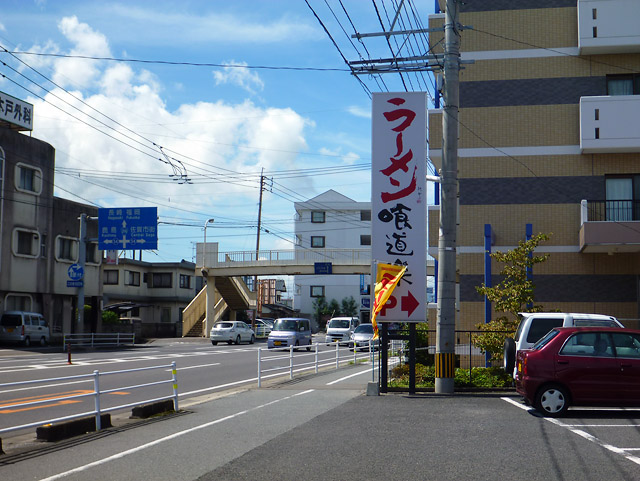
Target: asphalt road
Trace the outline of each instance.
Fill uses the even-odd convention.
[[[521,404],[517,397],[498,394],[412,395],[403,394],[365,395],[371,367],[350,366],[284,381],[272,381],[261,389],[253,387],[193,398],[183,413],[135,424],[123,424],[112,429],[20,453],[0,456],[0,478],[9,480],[54,479],[92,481],[107,478],[115,481],[141,478],[172,481],[267,480],[378,480],[401,479],[446,480],[640,480],[640,410],[571,410],[568,417],[558,420],[543,419]]]

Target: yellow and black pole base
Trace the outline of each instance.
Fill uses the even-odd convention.
[[[455,378],[455,353],[435,353],[435,378]]]

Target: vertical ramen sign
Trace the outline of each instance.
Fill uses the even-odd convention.
[[[372,258],[377,262],[407,266],[407,270],[377,318],[381,322],[426,322],[426,240],[427,234],[426,217],[427,213],[426,198],[426,152],[427,116],[426,93],[412,92],[404,93],[373,93],[372,105]]]

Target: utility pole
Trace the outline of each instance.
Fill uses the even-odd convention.
[[[260,182],[259,197],[259,203],[258,216],[257,227],[256,250],[256,261],[260,260],[259,259],[260,234],[261,226],[261,220],[262,202],[264,186],[264,167],[261,170]],[[255,329],[257,316],[258,315],[257,304],[259,301],[258,277],[256,274],[254,277],[254,289],[256,293],[256,308],[255,313],[253,317],[252,324],[252,328]]]
[[[86,259],[86,248],[87,214],[81,213],[79,219],[80,223],[79,227],[78,262],[83,273],[85,269]],[[78,289],[77,300],[77,330],[74,332],[83,332],[84,328],[84,305],[85,301],[84,284],[84,277],[80,280],[81,284]]]
[[[438,248],[438,278],[436,364],[435,393],[447,394],[454,393],[455,359],[456,275],[456,242],[458,187],[457,171],[458,151],[459,74],[460,66],[459,50],[460,46],[460,25],[458,19],[459,0],[446,0],[445,25],[444,80],[443,97],[444,101],[441,188],[440,233]]]

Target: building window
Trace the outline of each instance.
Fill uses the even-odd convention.
[[[364,210],[360,211],[360,220],[363,221],[371,221],[371,210]]]
[[[76,259],[77,245],[77,241],[73,238],[57,236],[56,260],[75,261]]]
[[[171,309],[166,307],[161,309],[161,322],[166,323],[172,322],[171,321]]]
[[[125,285],[136,286],[140,286],[140,272],[132,271],[125,271]]]
[[[42,186],[42,174],[40,169],[34,168],[18,162],[16,165],[16,171],[15,183],[17,190],[35,194],[40,194]]]
[[[311,214],[311,222],[314,223],[325,223],[326,219],[326,213],[323,211],[312,211]]]
[[[311,247],[314,248],[324,248],[325,246],[325,237],[323,236],[312,236],[311,239]]]
[[[607,95],[640,95],[640,74],[623,74],[621,75],[609,75],[606,77],[607,83]]]
[[[99,256],[98,244],[94,242],[88,242],[85,244],[86,260],[87,263],[95,264],[99,264],[101,260]]]
[[[324,297],[325,287],[323,286],[310,286],[310,297],[316,297],[314,298],[320,297]]]
[[[157,288],[172,288],[172,273],[153,273],[152,278],[152,287]]]
[[[630,175],[628,176],[609,176],[605,179],[606,193],[606,221],[625,221],[640,220],[640,175]]]
[[[27,295],[13,294],[8,294],[5,298],[5,311],[10,311],[14,310],[23,311],[33,311],[33,304],[31,296]]]
[[[37,231],[22,229],[15,229],[13,237],[13,249],[14,255],[37,258],[40,247],[40,236]]]
[[[360,235],[360,245],[363,246],[370,246],[371,244],[371,235]]]
[[[106,285],[117,285],[119,282],[119,271],[117,270],[109,270],[105,269],[103,272],[103,284]]]
[[[180,288],[190,288],[191,286],[191,276],[183,274],[180,274]]]

